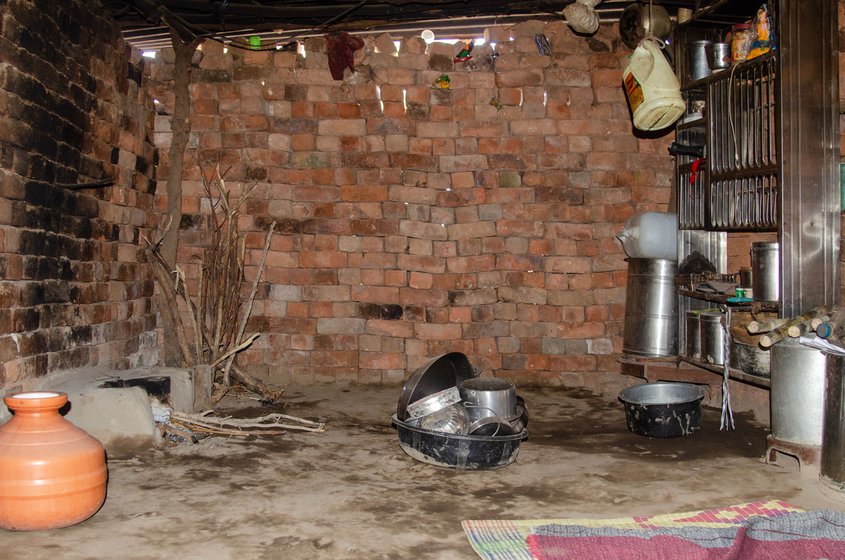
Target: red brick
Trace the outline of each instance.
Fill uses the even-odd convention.
[[[424,340],[444,340],[461,339],[462,335],[461,324],[439,324],[417,323],[414,328],[415,337]]]
[[[414,334],[414,323],[410,321],[398,320],[391,320],[371,319],[366,322],[366,333],[376,335],[400,338],[411,338]]]
[[[399,290],[397,287],[361,286],[353,286],[351,292],[351,297],[353,301],[369,302],[382,304],[387,303],[393,303],[399,301]]]
[[[367,186],[349,185],[340,188],[340,200],[347,201],[387,201],[388,188],[382,185],[374,186]]]
[[[380,369],[404,369],[406,364],[406,359],[404,354],[390,354],[379,352],[360,352],[359,367],[363,368]]]
[[[409,286],[412,288],[425,289],[430,289],[433,284],[433,275],[421,272],[410,272]]]
[[[472,309],[469,307],[449,307],[449,313],[448,318],[450,323],[468,323],[472,321],[472,315],[471,317]]]

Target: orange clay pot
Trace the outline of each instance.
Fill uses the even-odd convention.
[[[14,416],[0,427],[0,527],[15,530],[34,530],[60,528],[78,523],[95,514],[105,501],[107,474],[104,449],[100,442],[62,417],[57,411],[67,403],[67,394],[54,392],[29,392],[5,396],[4,401]]]

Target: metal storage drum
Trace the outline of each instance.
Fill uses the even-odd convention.
[[[700,312],[694,311],[687,311],[685,317],[685,356],[690,359],[700,360],[700,325],[699,318]]]
[[[826,387],[825,391],[820,469],[820,481],[824,485],[840,492],[845,492],[845,400],[845,357],[829,352],[826,356]]]
[[[780,267],[779,246],[778,242],[754,242],[751,247],[752,279],[753,297],[754,301],[780,301],[780,278],[779,273]]]
[[[825,395],[826,357],[821,351],[801,344],[794,340],[790,339],[779,342],[771,348],[771,387],[770,391],[772,436],[778,440],[802,445],[821,446]]]
[[[715,311],[704,312],[699,314],[700,330],[700,344],[701,360],[706,363],[717,365],[723,365],[725,361],[725,352],[724,333],[722,323],[724,316],[721,312]]]
[[[628,275],[626,297],[625,325],[623,339],[623,352],[628,354],[649,357],[677,356],[677,300],[674,283],[677,266],[675,262],[667,259],[628,259]]]

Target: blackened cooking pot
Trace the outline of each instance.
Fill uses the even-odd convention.
[[[706,390],[702,387],[687,383],[665,382],[656,382],[626,388],[619,394],[619,400],[624,404],[628,429],[633,433],[652,438],[664,438],[685,436],[701,428],[701,402]]]

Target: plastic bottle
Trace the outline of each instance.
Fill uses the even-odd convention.
[[[651,212],[646,212],[632,216],[627,222],[623,230],[617,237],[620,241],[627,256],[631,258],[665,259],[676,261],[678,257],[677,246],[677,217],[676,213]]]

